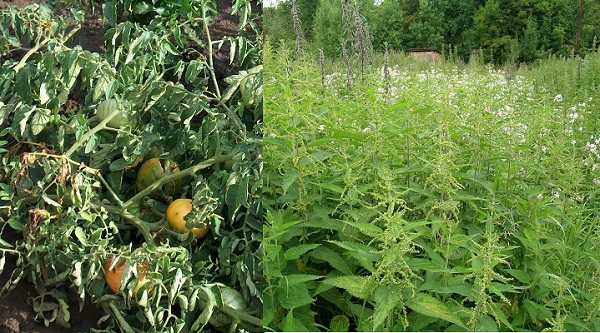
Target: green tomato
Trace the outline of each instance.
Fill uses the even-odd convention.
[[[120,110],[120,112],[109,121],[107,125],[114,128],[122,128],[130,124],[128,111],[124,110],[118,101],[114,99],[110,99],[102,102],[98,105],[96,114],[101,121],[107,118],[112,113],[116,110]]]

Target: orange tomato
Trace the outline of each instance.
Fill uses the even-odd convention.
[[[167,209],[167,220],[170,226],[175,230],[180,233],[184,233],[188,232],[188,231],[184,217],[191,212],[193,207],[191,199],[177,199],[170,204]],[[204,237],[208,232],[208,228],[193,228],[192,233],[196,238],[200,239]]]
[[[121,286],[122,276],[127,263],[124,259],[119,262],[110,270],[113,262],[111,257],[104,263],[104,271],[105,279],[106,283],[111,291],[116,294],[121,291]],[[138,279],[136,285],[134,289],[134,294],[144,285],[149,281],[146,279],[147,269],[147,265],[138,265]]]

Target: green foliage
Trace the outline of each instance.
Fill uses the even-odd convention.
[[[330,57],[333,57],[340,54],[344,33],[341,20],[341,8],[337,1],[320,1],[314,20],[313,34],[314,46],[317,48],[321,48],[325,54]]]
[[[34,312],[44,323],[67,326],[78,310],[69,295],[74,291],[80,305],[93,302],[105,312],[97,327],[105,331],[194,332],[205,330],[259,330],[262,301],[260,246],[262,215],[258,198],[261,173],[262,72],[259,40],[250,36],[258,26],[248,1],[236,1],[230,14],[242,17],[241,33],[212,40],[213,50],[203,40],[211,40],[209,27],[217,16],[216,2],[188,1],[184,9],[176,6],[179,2],[165,2],[145,14],[153,13],[149,22],[128,12],[130,3],[120,2],[112,27],[106,32],[106,53],[93,53],[67,44],[84,19],[79,11],[73,17],[55,18],[48,7],[38,5],[0,10],[0,30],[10,42],[2,45],[0,92],[0,262],[14,256],[17,265],[0,291],[4,294],[25,277],[32,282],[39,294],[33,301]],[[193,210],[185,220],[190,227],[210,226],[210,233],[202,240],[172,231],[165,220],[165,208],[174,198],[193,198]],[[136,186],[137,169],[144,160],[154,157],[176,162],[180,167],[139,191]],[[236,74],[217,81],[213,59],[218,46],[228,42],[230,59]],[[104,280],[111,264],[124,263],[120,291],[113,295]],[[156,190],[166,184],[180,183],[170,195]],[[115,3],[109,2],[104,7],[108,12]]]
[[[598,107],[600,55],[595,53],[583,59],[579,76],[577,60],[550,59],[532,68],[519,70],[511,76],[490,67],[448,63],[426,66],[395,56],[391,62],[390,88],[386,96],[380,71],[373,69],[349,91],[339,63],[326,70],[326,87],[321,87],[319,66],[309,57],[292,61],[289,50],[265,48],[266,95],[264,203],[267,210],[263,243],[266,287],[263,324],[273,330],[423,331],[588,330],[598,329],[599,218],[598,212]]]
[[[545,57],[550,54],[566,56],[571,54],[575,43],[577,11],[577,4],[566,0],[544,0],[540,1],[518,0],[503,1],[495,0],[476,1],[472,0],[442,0],[430,1],[408,0],[386,0],[375,6],[372,1],[358,1],[363,13],[367,18],[376,50],[383,51],[386,42],[394,50],[406,50],[412,48],[434,48],[445,52],[453,48],[463,60],[467,60],[471,54],[481,49],[486,61],[501,64],[509,62],[531,62]],[[340,50],[334,53],[339,31],[332,28],[339,19],[340,2],[327,0],[305,0],[312,3],[306,19],[314,12],[312,8],[317,8],[311,30],[304,33],[314,42],[316,48],[327,49],[327,54],[339,56]],[[584,52],[591,52],[600,45],[600,1],[586,1],[582,39]],[[272,12],[277,19],[272,21],[274,25],[266,30],[266,35],[274,41],[286,38],[292,39],[291,26],[283,22],[290,21],[289,14],[288,1],[283,1]]]

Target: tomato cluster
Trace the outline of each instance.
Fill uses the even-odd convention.
[[[180,171],[177,163],[167,160],[162,160],[158,158],[152,158],[145,161],[138,170],[136,182],[137,190],[142,191],[161,179],[166,175],[176,173]],[[185,217],[193,210],[192,199],[180,198],[171,202],[167,208],[166,213],[166,219],[170,227],[175,231],[182,234],[190,232],[190,229],[186,225]],[[127,260],[121,260],[117,263],[113,263],[113,258],[108,258],[104,265],[105,282],[113,293],[119,293],[121,290],[122,276],[127,264]],[[165,194],[170,196],[175,195],[181,186],[181,181],[178,179],[163,184],[161,194]],[[135,293],[148,281],[146,278],[147,265],[138,264],[136,267],[138,271],[137,282],[133,292]],[[192,228],[191,232],[195,238],[200,239],[204,238],[209,230],[208,226],[203,228]],[[112,111],[101,111],[107,113]]]

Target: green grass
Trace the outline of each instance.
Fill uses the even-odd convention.
[[[373,68],[349,90],[346,86],[342,64],[328,64],[327,74],[336,69],[341,74],[323,89],[316,56],[293,61],[287,50],[273,50],[265,46],[265,158],[264,201],[268,212],[263,241],[268,288],[265,296],[264,325],[276,330],[583,330],[600,330],[600,156],[592,152],[595,139],[600,137],[597,124],[600,107],[600,54],[591,55],[583,62],[578,80],[576,59],[550,59],[517,71],[509,83],[501,72],[482,65],[460,65],[448,62],[429,67],[395,55],[390,65],[398,65],[389,90],[396,96],[383,96],[379,68]]]

